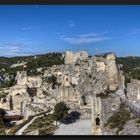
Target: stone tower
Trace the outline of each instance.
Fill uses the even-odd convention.
[[[82,51],[75,53],[71,51],[66,51],[65,56],[65,64],[71,64],[75,63],[77,59],[84,60],[84,59],[88,58],[88,53],[86,51]]]
[[[116,57],[114,53],[111,53],[107,55],[106,58],[107,69],[105,70],[107,70],[107,74],[108,78],[109,89],[112,91],[116,90],[116,89],[119,85],[119,81],[118,76],[119,78],[119,73],[116,63]]]

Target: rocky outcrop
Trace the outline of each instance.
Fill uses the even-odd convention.
[[[140,81],[136,79],[132,79],[130,82],[130,83],[127,84],[127,95],[128,99],[132,101],[132,100],[136,101],[140,101]]]
[[[114,90],[116,90],[119,85],[119,80],[120,82],[119,77],[119,73],[116,63],[116,58],[115,54],[108,54],[106,57],[107,72],[108,81],[109,87],[109,89],[113,91]]]

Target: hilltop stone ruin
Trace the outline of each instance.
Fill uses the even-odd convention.
[[[18,114],[24,116],[25,121],[30,115],[34,115],[47,110],[49,108],[53,108],[57,102],[64,101],[72,110],[76,110],[81,112],[81,119],[91,119],[92,126],[91,130],[91,134],[96,135],[101,135],[107,134],[106,130],[104,129],[104,125],[107,121],[110,116],[118,109],[121,103],[121,99],[120,96],[126,98],[124,91],[125,88],[123,72],[121,71],[116,63],[116,57],[114,53],[111,53],[89,57],[87,52],[83,51],[75,53],[68,51],[65,54],[65,64],[46,68],[42,75],[32,76],[28,76],[26,71],[17,71],[16,79],[17,83],[15,86],[2,90],[8,93],[5,104],[1,100],[0,105],[3,109],[11,110],[10,99],[11,98],[13,106],[13,110]],[[128,99],[140,99],[139,92],[139,82],[131,81],[127,88],[128,92]],[[56,77],[56,81],[54,84],[52,81],[48,82],[49,77],[51,80],[52,76]],[[132,94],[131,90],[133,90],[134,95],[132,98]]]

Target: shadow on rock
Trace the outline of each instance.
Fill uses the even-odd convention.
[[[74,123],[75,122],[80,119],[80,117],[81,113],[76,111],[72,111],[74,112],[71,112],[67,118],[65,120],[61,121],[61,123],[68,124]]]

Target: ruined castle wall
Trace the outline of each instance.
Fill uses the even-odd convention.
[[[28,81],[27,85],[30,87],[40,87],[42,84],[42,78],[39,76],[28,76]]]
[[[14,95],[16,96],[12,96],[13,107],[14,111],[16,111],[17,114],[21,115],[21,103],[23,100],[23,99],[22,95]]]
[[[13,97],[14,96],[17,94],[22,94],[27,92],[27,86],[26,85],[22,85],[22,86],[17,85],[10,88],[10,93]]]
[[[17,71],[16,79],[17,81],[17,85],[23,85],[27,84],[27,80],[28,82],[27,77],[27,72],[25,71]]]
[[[70,51],[66,51],[65,56],[65,64],[71,64],[75,63],[77,59],[83,60],[87,58],[88,58],[88,53],[86,51],[82,51],[75,53],[74,53]]]

